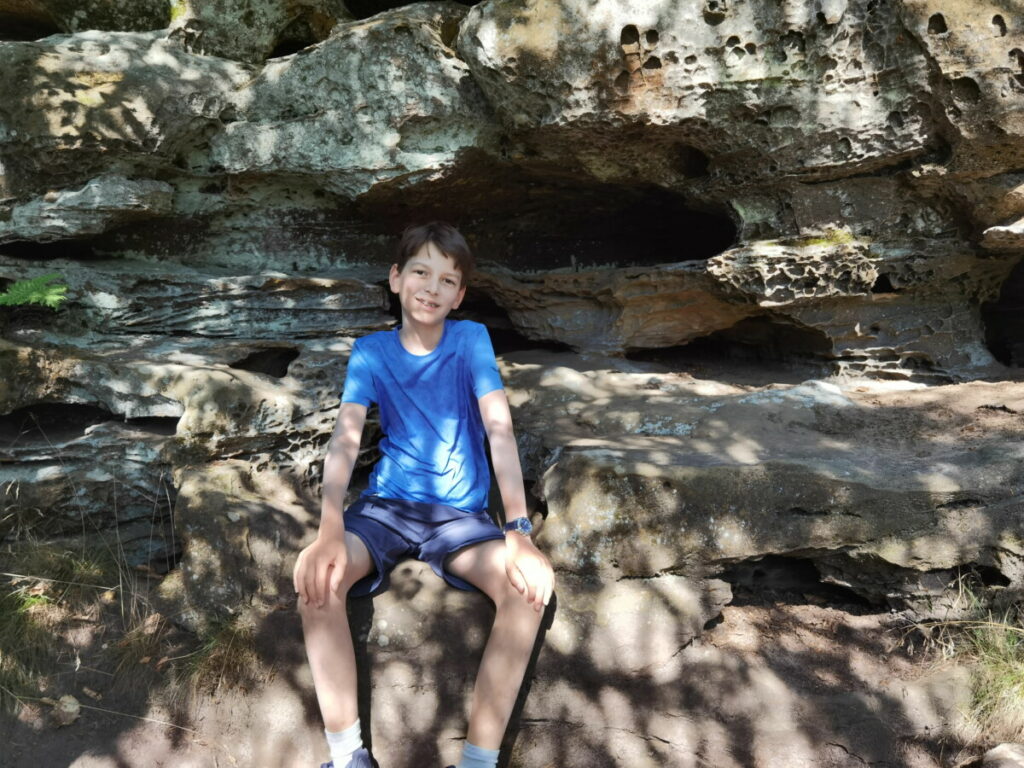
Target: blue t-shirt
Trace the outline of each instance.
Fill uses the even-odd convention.
[[[401,345],[398,328],[374,333],[355,340],[349,360],[341,402],[355,402],[368,406],[378,402],[384,438],[380,442],[381,457],[372,472],[366,494],[385,497],[444,504],[475,513],[486,508],[491,476],[484,448],[485,434],[477,399],[503,386],[486,327],[476,322],[446,319],[440,342],[430,353],[421,356],[410,353]]]

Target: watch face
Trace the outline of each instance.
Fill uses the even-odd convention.
[[[505,530],[511,532],[513,531],[522,534],[527,535],[532,532],[532,525],[527,518],[518,518],[506,524]]]

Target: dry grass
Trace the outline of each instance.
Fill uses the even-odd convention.
[[[1017,602],[997,613],[978,597],[979,588],[967,577],[958,581],[957,610],[962,617],[955,620],[923,622],[917,626],[924,631],[943,660],[964,664],[971,670],[971,706],[965,717],[964,733],[958,734],[966,743],[985,748],[999,742],[1024,742],[1024,604]]]

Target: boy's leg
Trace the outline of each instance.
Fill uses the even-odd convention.
[[[499,748],[520,688],[543,616],[512,586],[505,569],[505,543],[501,540],[490,540],[460,550],[445,564],[448,571],[474,585],[490,597],[496,608],[495,620],[485,648],[472,694],[467,741],[486,750]]]
[[[313,602],[305,604],[299,599],[299,610],[302,620],[306,651],[310,665],[321,714],[327,731],[340,732],[353,725],[358,718],[356,663],[346,608],[348,591],[355,582],[372,572],[375,566],[366,546],[358,536],[346,531],[345,536],[347,560],[339,592],[329,594],[323,608],[317,608]]]

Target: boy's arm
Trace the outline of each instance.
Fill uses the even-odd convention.
[[[496,389],[480,397],[478,403],[490,446],[492,463],[501,495],[507,521],[527,516],[522,474],[507,398],[503,389]],[[518,591],[539,610],[549,602],[554,586],[553,572],[549,561],[535,546],[529,538],[513,531],[505,534],[507,555],[506,568],[509,579]]]
[[[317,539],[299,554],[293,574],[294,588],[304,602],[323,606],[327,596],[327,590],[336,591],[340,585],[347,559],[344,536],[343,509],[344,500],[358,454],[367,412],[366,406],[353,402],[345,402],[340,405],[337,421],[329,441],[323,472],[321,520]]]

